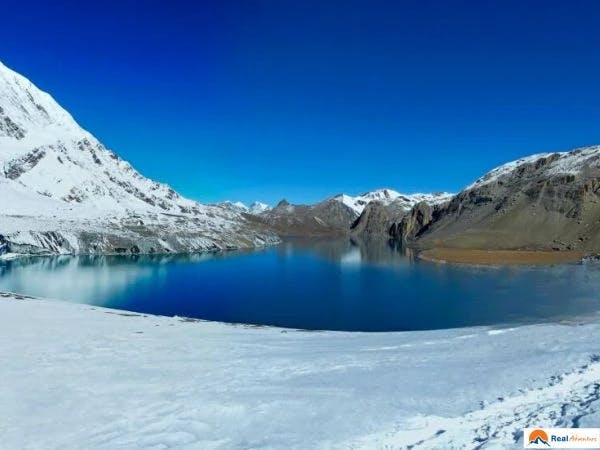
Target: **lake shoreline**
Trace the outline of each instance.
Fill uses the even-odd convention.
[[[284,327],[290,329],[379,332],[442,329],[480,325],[544,322],[598,310],[597,295],[600,276],[593,264],[561,264],[505,270],[480,270],[476,267],[432,264],[415,260],[414,254],[384,242],[379,245],[355,244],[345,239],[330,241],[289,241],[280,245],[252,251],[233,251],[213,254],[173,255],[56,256],[21,258],[0,262],[0,291],[17,292],[28,295],[56,298],[148,314],[188,317],[222,322]],[[565,309],[565,298],[572,298],[569,307]],[[517,292],[530,301],[520,302]],[[236,283],[231,283],[231,273],[236,273]]]
[[[7,425],[0,430],[0,438],[7,448],[39,447],[60,448],[75,441],[81,448],[129,448],[133,445],[224,449],[236,447],[370,448],[420,446],[427,448],[464,448],[476,441],[495,447],[522,446],[522,437],[514,432],[518,429],[559,419],[567,425],[576,419],[581,427],[597,424],[599,400],[593,388],[600,374],[596,338],[600,325],[597,314],[583,322],[544,324],[502,328],[484,326],[432,331],[373,333],[332,332],[306,333],[272,327],[253,328],[164,316],[134,314],[112,309],[4,293],[0,298],[0,356],[3,360],[0,408]],[[361,399],[361,414],[355,414],[357,393]],[[89,423],[100,424],[90,433]],[[16,397],[21,407],[13,408]]]
[[[467,265],[535,265],[572,263],[579,262],[587,256],[584,252],[576,251],[521,250],[495,250],[473,249],[465,249],[445,247],[438,247],[421,251],[418,255],[419,259],[430,262],[439,263],[447,263]]]

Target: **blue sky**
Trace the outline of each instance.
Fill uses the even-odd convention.
[[[492,167],[527,154],[600,143],[600,2],[592,1],[360,1],[200,1],[107,1],[99,2],[8,2],[2,6],[0,59],[48,91],[88,129],[147,176],[169,183],[185,195],[207,202],[227,199],[310,202],[341,192],[354,193],[387,186],[404,192],[458,190]]]

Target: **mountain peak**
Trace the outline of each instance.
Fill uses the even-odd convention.
[[[454,194],[444,192],[440,193],[428,194],[419,193],[411,194],[402,194],[394,190],[388,188],[384,188],[364,193],[354,197],[346,194],[339,194],[332,199],[340,202],[353,210],[359,216],[368,204],[373,201],[379,201],[386,205],[393,203],[399,207],[408,211],[416,204],[422,201],[426,202],[432,205],[442,203],[451,199]]]
[[[63,137],[66,132],[86,132],[80,128],[71,115],[54,100],[52,96],[38,88],[29,80],[0,62],[0,92],[3,121],[8,117],[13,122],[24,128],[30,128],[33,134],[28,138],[34,140],[38,137],[42,144],[46,136],[35,136],[37,134],[49,134],[55,137]],[[0,130],[0,136],[4,136]]]
[[[570,151],[549,153],[539,153],[528,156],[506,163],[495,168],[488,172],[464,189],[467,190],[493,183],[505,177],[509,176],[519,170],[524,173],[529,169],[530,172],[542,172],[548,175],[556,175],[577,174],[587,168],[600,168],[600,145],[581,147]]]
[[[12,190],[13,196],[23,194],[27,191],[29,197],[38,199],[40,204],[48,204],[48,197],[56,201],[50,210],[59,209],[63,215],[92,216],[107,214],[127,215],[133,212],[201,213],[205,207],[193,201],[184,199],[168,186],[145,178],[128,163],[106,148],[91,134],[79,126],[72,116],[55,101],[50,95],[36,87],[31,81],[2,64],[0,70],[0,166],[5,194]],[[31,212],[19,202],[9,202],[7,213],[24,214]]]
[[[251,214],[260,214],[267,211],[271,209],[271,207],[265,203],[259,201],[255,201],[250,205],[249,210]]]
[[[259,245],[278,240],[270,233],[257,230],[238,213],[204,205],[182,197],[169,186],[146,178],[80,126],[52,97],[21,75],[0,63],[0,232],[12,248],[54,253],[139,252],[182,252]]]

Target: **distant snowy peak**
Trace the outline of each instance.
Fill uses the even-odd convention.
[[[93,136],[79,126],[70,114],[66,111],[48,94],[39,89],[27,79],[0,63],[0,178],[4,178],[2,185],[3,193],[2,209],[4,214],[37,214],[43,211],[49,199],[56,201],[52,208],[55,213],[87,217],[91,215],[128,215],[132,213],[161,213],[203,215],[208,211],[207,207],[194,201],[183,198],[168,186],[145,178],[128,163],[106,148]],[[11,201],[11,195],[22,195],[28,190],[29,204],[38,202],[41,210],[28,210],[22,205]]]
[[[250,214],[257,215],[265,212],[271,210],[270,206],[264,203],[257,201],[253,202],[250,206],[248,206],[242,202],[238,201],[234,202],[230,201],[226,201],[218,204],[218,205],[226,209],[237,212]]]
[[[488,172],[473,183],[464,189],[468,190],[486,185],[515,174],[517,170],[528,168],[538,171],[547,175],[576,174],[580,173],[587,168],[600,168],[600,146],[589,146],[580,148],[567,152],[543,153],[536,154],[519,159],[502,165]]]
[[[427,194],[420,193],[412,194],[402,194],[391,189],[381,189],[364,193],[355,197],[344,194],[338,195],[332,198],[338,201],[355,211],[359,216],[367,204],[373,201],[379,201],[387,205],[394,203],[404,209],[409,210],[416,204],[423,201],[433,205],[442,203],[450,200],[454,194],[444,192]]]
[[[270,206],[264,203],[257,201],[256,201],[251,204],[249,208],[249,212],[252,214],[260,214],[265,212],[271,210]]]
[[[246,213],[248,212],[248,208],[244,203],[237,201],[238,202],[227,201],[223,201],[225,202],[218,203],[217,206],[219,206],[225,209],[241,213]]]

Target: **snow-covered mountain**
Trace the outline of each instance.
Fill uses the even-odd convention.
[[[26,246],[59,252],[131,251],[190,251],[218,248],[261,245],[274,239],[271,234],[256,230],[237,213],[184,198],[167,185],[146,178],[85,130],[48,94],[40,90],[27,79],[0,63],[0,233],[16,247]],[[57,236],[48,237],[51,232],[59,232]]]
[[[284,236],[305,236],[328,235],[334,234],[343,235],[354,230],[357,221],[370,204],[380,206],[391,212],[394,218],[407,214],[413,206],[423,201],[433,205],[440,204],[450,200],[453,195],[446,193],[422,194],[402,194],[390,189],[379,189],[353,197],[346,194],[340,194],[311,205],[294,205],[282,199],[277,206],[259,216],[268,226]],[[389,226],[385,226],[386,234]]]
[[[93,136],[78,125],[70,115],[54,101],[50,95],[37,89],[30,81],[0,64],[0,163],[4,177],[3,190],[16,184],[26,188],[32,195],[36,194],[58,201],[57,205],[68,211],[80,210],[86,214],[123,214],[130,211],[141,212],[198,213],[207,212],[206,208],[193,201],[181,197],[171,188],[143,177],[128,163],[106,148]],[[9,212],[22,212],[19,204],[8,204]],[[15,186],[14,190],[23,190]]]
[[[399,207],[409,211],[416,203],[424,201],[432,205],[443,203],[450,200],[454,194],[445,192],[426,194],[421,193],[409,194],[403,194],[391,189],[378,189],[378,190],[367,192],[357,196],[351,196],[344,194],[337,195],[333,199],[339,201],[353,210],[359,215],[362,213],[366,205],[372,201],[379,201],[386,205],[390,205],[393,201]]]
[[[234,202],[230,201],[223,201],[225,202],[217,203],[216,205],[227,210],[234,211],[240,213],[247,213],[248,209],[248,207],[242,202],[238,201]]]
[[[468,190],[490,184],[507,177],[513,176],[518,171],[535,170],[540,172],[540,175],[550,176],[561,175],[577,175],[587,170],[600,168],[600,146],[590,146],[572,150],[567,152],[543,153],[534,154],[502,165],[493,169],[464,189]]]
[[[271,210],[270,206],[264,203],[257,201],[253,202],[250,206],[248,206],[242,202],[238,201],[234,202],[230,201],[225,201],[218,204],[218,206],[231,210],[242,213],[257,215],[265,212]]]
[[[271,208],[270,206],[262,202],[256,201],[250,205],[249,209],[249,213],[252,214],[260,214],[270,210]]]

